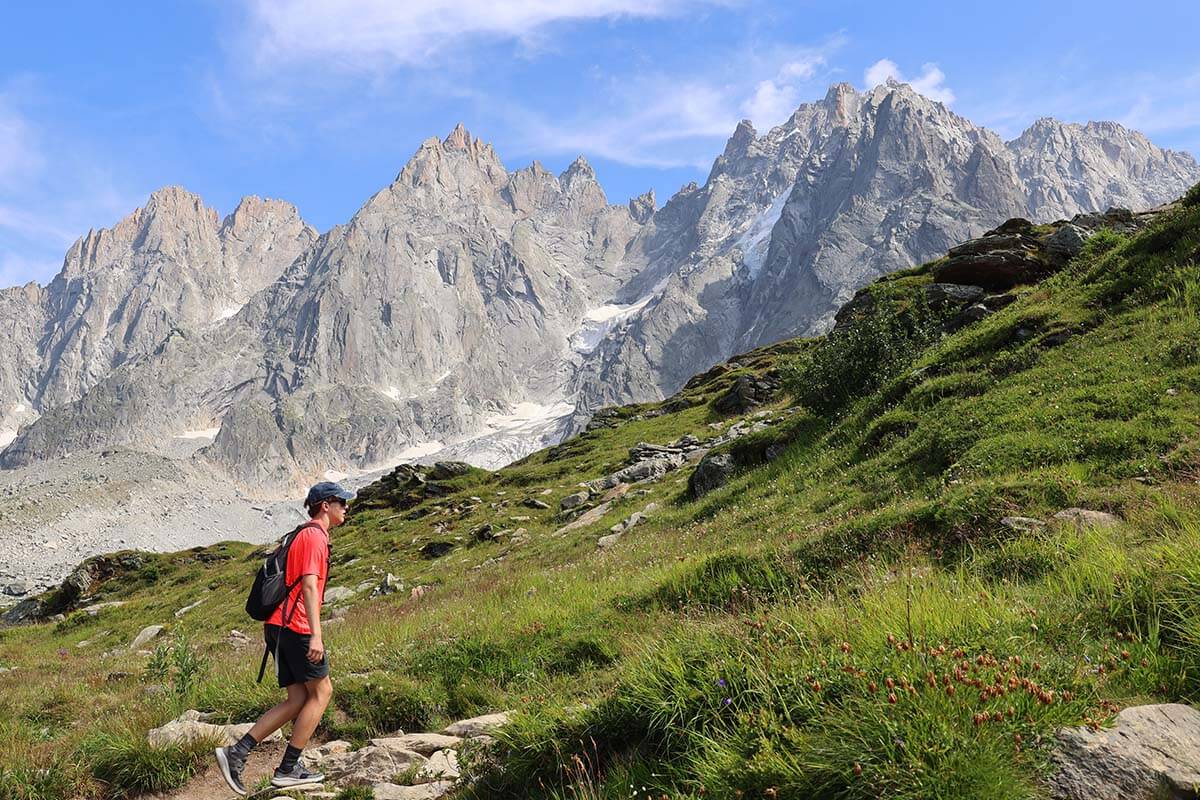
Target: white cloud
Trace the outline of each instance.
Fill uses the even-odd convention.
[[[67,247],[88,229],[111,224],[134,209],[144,194],[118,190],[118,183],[82,141],[65,137],[61,128],[40,124],[23,109],[33,104],[30,99],[41,94],[29,80],[18,80],[0,86],[0,288],[33,280],[46,283],[60,267]]]
[[[718,66],[705,74],[675,75],[647,72],[609,76],[598,70],[589,77],[600,85],[582,112],[568,118],[525,110],[507,98],[502,108],[495,104],[491,111],[508,119],[523,152],[536,156],[548,153],[586,154],[633,166],[708,169],[721,144],[732,134],[740,117],[748,116],[760,129],[784,121],[801,102],[805,82],[818,78],[830,55],[846,42],[840,33],[813,47],[774,47],[766,43],[738,49],[734,55],[714,54],[711,63]]]
[[[43,158],[38,148],[29,124],[25,118],[11,106],[10,101],[0,94],[0,187],[10,182],[23,179],[36,172],[43,165]]]
[[[662,77],[638,82],[639,89],[617,101],[622,111],[581,117],[569,121],[551,120],[530,112],[517,112],[510,115],[526,148],[532,152],[583,153],[634,166],[672,167],[705,167],[712,159],[711,140],[729,136],[737,125],[737,118],[727,90],[701,82],[679,84]]]
[[[933,100],[949,105],[954,102],[955,96],[952,90],[944,85],[945,75],[935,63],[927,63],[923,65],[921,74],[914,78],[905,78],[896,63],[886,58],[873,63],[864,73],[864,83],[868,90],[886,82],[889,78],[899,82],[910,84],[915,91]]]
[[[800,101],[801,85],[813,78],[825,63],[825,57],[818,53],[784,63],[774,78],[760,81],[755,88],[753,94],[741,104],[741,110],[759,128],[770,127],[783,121],[793,113]]]
[[[295,60],[315,60],[343,68],[368,69],[398,65],[421,66],[433,57],[466,40],[478,37],[515,40],[528,47],[538,48],[541,30],[553,23],[624,18],[656,18],[679,15],[696,6],[727,5],[728,0],[248,0],[251,19],[251,29],[258,58],[265,63]]]

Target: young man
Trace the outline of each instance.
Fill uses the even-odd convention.
[[[355,496],[337,483],[321,482],[311,488],[305,501],[311,520],[296,534],[288,552],[285,578],[287,585],[294,587],[266,623],[264,633],[268,649],[274,654],[279,687],[287,689],[287,699],[267,711],[238,743],[215,750],[217,762],[228,785],[240,795],[248,794],[240,778],[250,751],[260,742],[288,722],[293,722],[292,733],[284,756],[271,781],[275,788],[322,782],[324,775],[306,770],[298,759],[328,705],[332,691],[320,620],[320,610],[328,572],[330,548],[329,531],[344,522],[349,501]]]

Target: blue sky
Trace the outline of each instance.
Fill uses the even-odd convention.
[[[611,200],[619,203],[653,186],[661,203],[688,180],[701,181],[739,119],[749,116],[762,131],[839,80],[861,87],[892,72],[971,119],[1011,138],[1040,115],[1069,120],[1114,119],[1144,131],[1159,145],[1200,153],[1200,4],[1192,2],[923,3],[748,0],[182,0],[168,2],[5,3],[0,31],[0,286],[53,277],[69,244],[90,227],[110,226],[163,184],[183,184],[225,215],[245,193],[285,198],[321,231],[348,219],[369,195],[389,183],[424,138],[444,135],[459,121],[494,145],[510,170],[536,159],[557,172],[582,153],[592,162]]]

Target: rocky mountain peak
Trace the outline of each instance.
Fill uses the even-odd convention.
[[[631,215],[636,222],[641,223],[647,222],[653,215],[657,209],[657,203],[654,189],[651,189],[641,195],[630,199],[628,204]]]
[[[573,182],[580,179],[593,182],[596,182],[596,175],[593,168],[583,155],[580,155],[567,167],[559,177],[559,181],[566,190]]]
[[[473,138],[462,122],[459,122],[446,138],[443,143],[447,150],[470,150],[474,143]]]
[[[757,133],[750,119],[742,119],[727,142],[722,155],[726,158],[734,158],[744,155],[757,138]]]

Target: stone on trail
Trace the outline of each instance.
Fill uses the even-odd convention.
[[[506,711],[458,721],[452,724],[442,731],[443,734],[465,738],[470,738],[489,733],[507,724],[514,712],[510,711]]]
[[[1200,790],[1200,711],[1182,704],[1159,704],[1126,708],[1118,714],[1115,727],[1096,731],[1086,727],[1063,729],[1058,732],[1059,746],[1051,757],[1058,771],[1051,781],[1052,796],[1066,800],[1148,800],[1194,798]]]
[[[451,736],[435,733],[412,733],[371,739],[369,743],[376,746],[406,750],[429,756],[440,750],[457,748],[463,741],[461,737]]]
[[[413,781],[414,784],[424,784],[447,780],[453,781],[461,777],[457,755],[453,749],[444,749],[436,752],[431,755],[428,762],[419,769]]]
[[[188,710],[175,719],[158,728],[151,729],[147,734],[147,741],[151,746],[162,747],[173,745],[189,745],[198,741],[211,740],[222,746],[230,745],[236,742],[253,727],[253,723],[246,723],[226,725],[212,724],[204,721],[207,716],[196,710]],[[281,733],[277,731],[266,738],[269,742],[283,739]]]
[[[415,766],[422,766],[427,760],[424,755],[411,751],[369,745],[353,752],[331,754],[320,760],[319,767],[326,774],[327,780],[341,782],[377,783],[390,781],[394,776],[405,772]]]
[[[452,781],[439,781],[415,786],[402,786],[388,782],[378,783],[373,786],[373,793],[375,800],[437,800],[450,792],[454,785]]]
[[[164,626],[160,625],[151,625],[142,629],[132,642],[129,648],[132,651],[136,651],[142,648],[146,644],[160,635],[164,631]]]
[[[1080,528],[1110,528],[1121,524],[1122,520],[1113,514],[1082,508],[1073,507],[1062,510],[1053,515],[1053,519],[1061,523],[1074,525]]]

